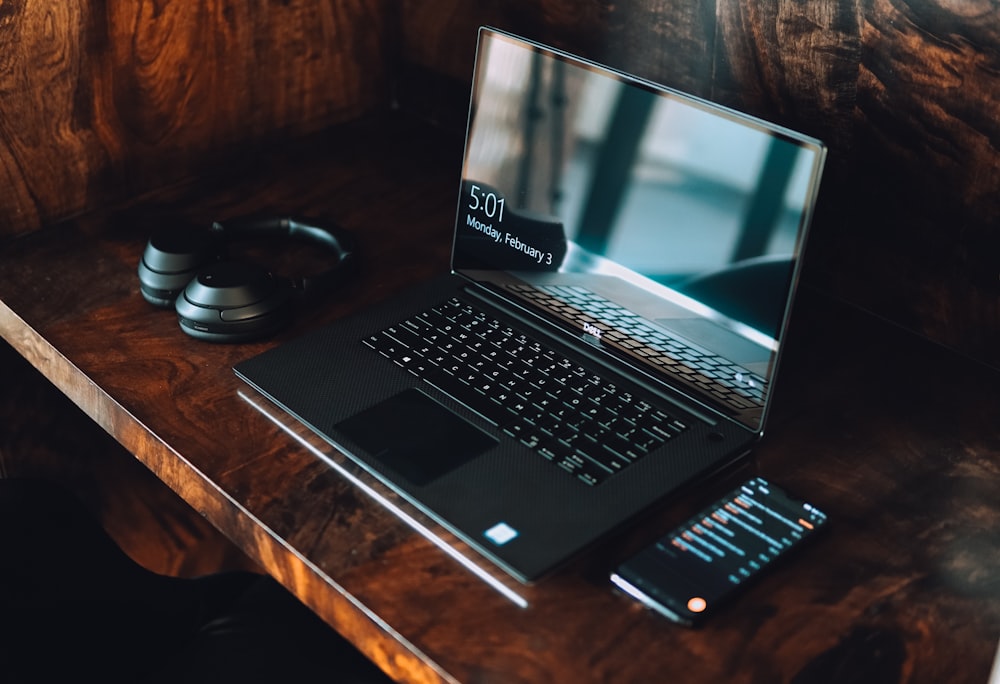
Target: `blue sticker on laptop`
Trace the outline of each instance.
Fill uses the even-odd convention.
[[[519,532],[503,521],[484,531],[484,535],[492,542],[498,546],[503,546],[518,536]]]

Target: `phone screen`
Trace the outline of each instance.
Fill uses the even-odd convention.
[[[619,566],[611,576],[612,581],[624,591],[656,611],[677,622],[690,625],[698,623],[732,596],[736,591],[802,542],[816,534],[827,523],[827,516],[813,505],[796,498],[760,477],[749,480]]]

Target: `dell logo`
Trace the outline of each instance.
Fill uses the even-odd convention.
[[[602,334],[602,330],[596,326],[590,323],[584,322],[583,325],[584,332],[597,338],[600,339]]]

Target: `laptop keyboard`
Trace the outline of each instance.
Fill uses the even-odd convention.
[[[708,393],[740,410],[763,406],[767,383],[764,378],[729,360],[653,325],[637,314],[593,292],[577,286],[558,285],[544,286],[510,285],[509,289],[578,327],[588,323],[602,329],[601,341],[643,361],[656,365],[698,389]]]
[[[465,302],[453,299],[365,339],[365,344],[452,397],[573,476],[590,485],[597,485],[684,431],[688,425],[526,335]]]

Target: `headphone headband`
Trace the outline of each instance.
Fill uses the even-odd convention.
[[[315,275],[289,278],[291,286],[295,292],[301,295],[324,293],[332,289],[344,279],[349,265],[353,263],[356,245],[352,236],[341,228],[308,223],[289,217],[263,217],[247,216],[227,220],[223,222],[213,221],[210,228],[210,234],[224,241],[233,241],[245,238],[271,238],[286,239],[313,244],[332,252],[338,260],[327,270]]]

